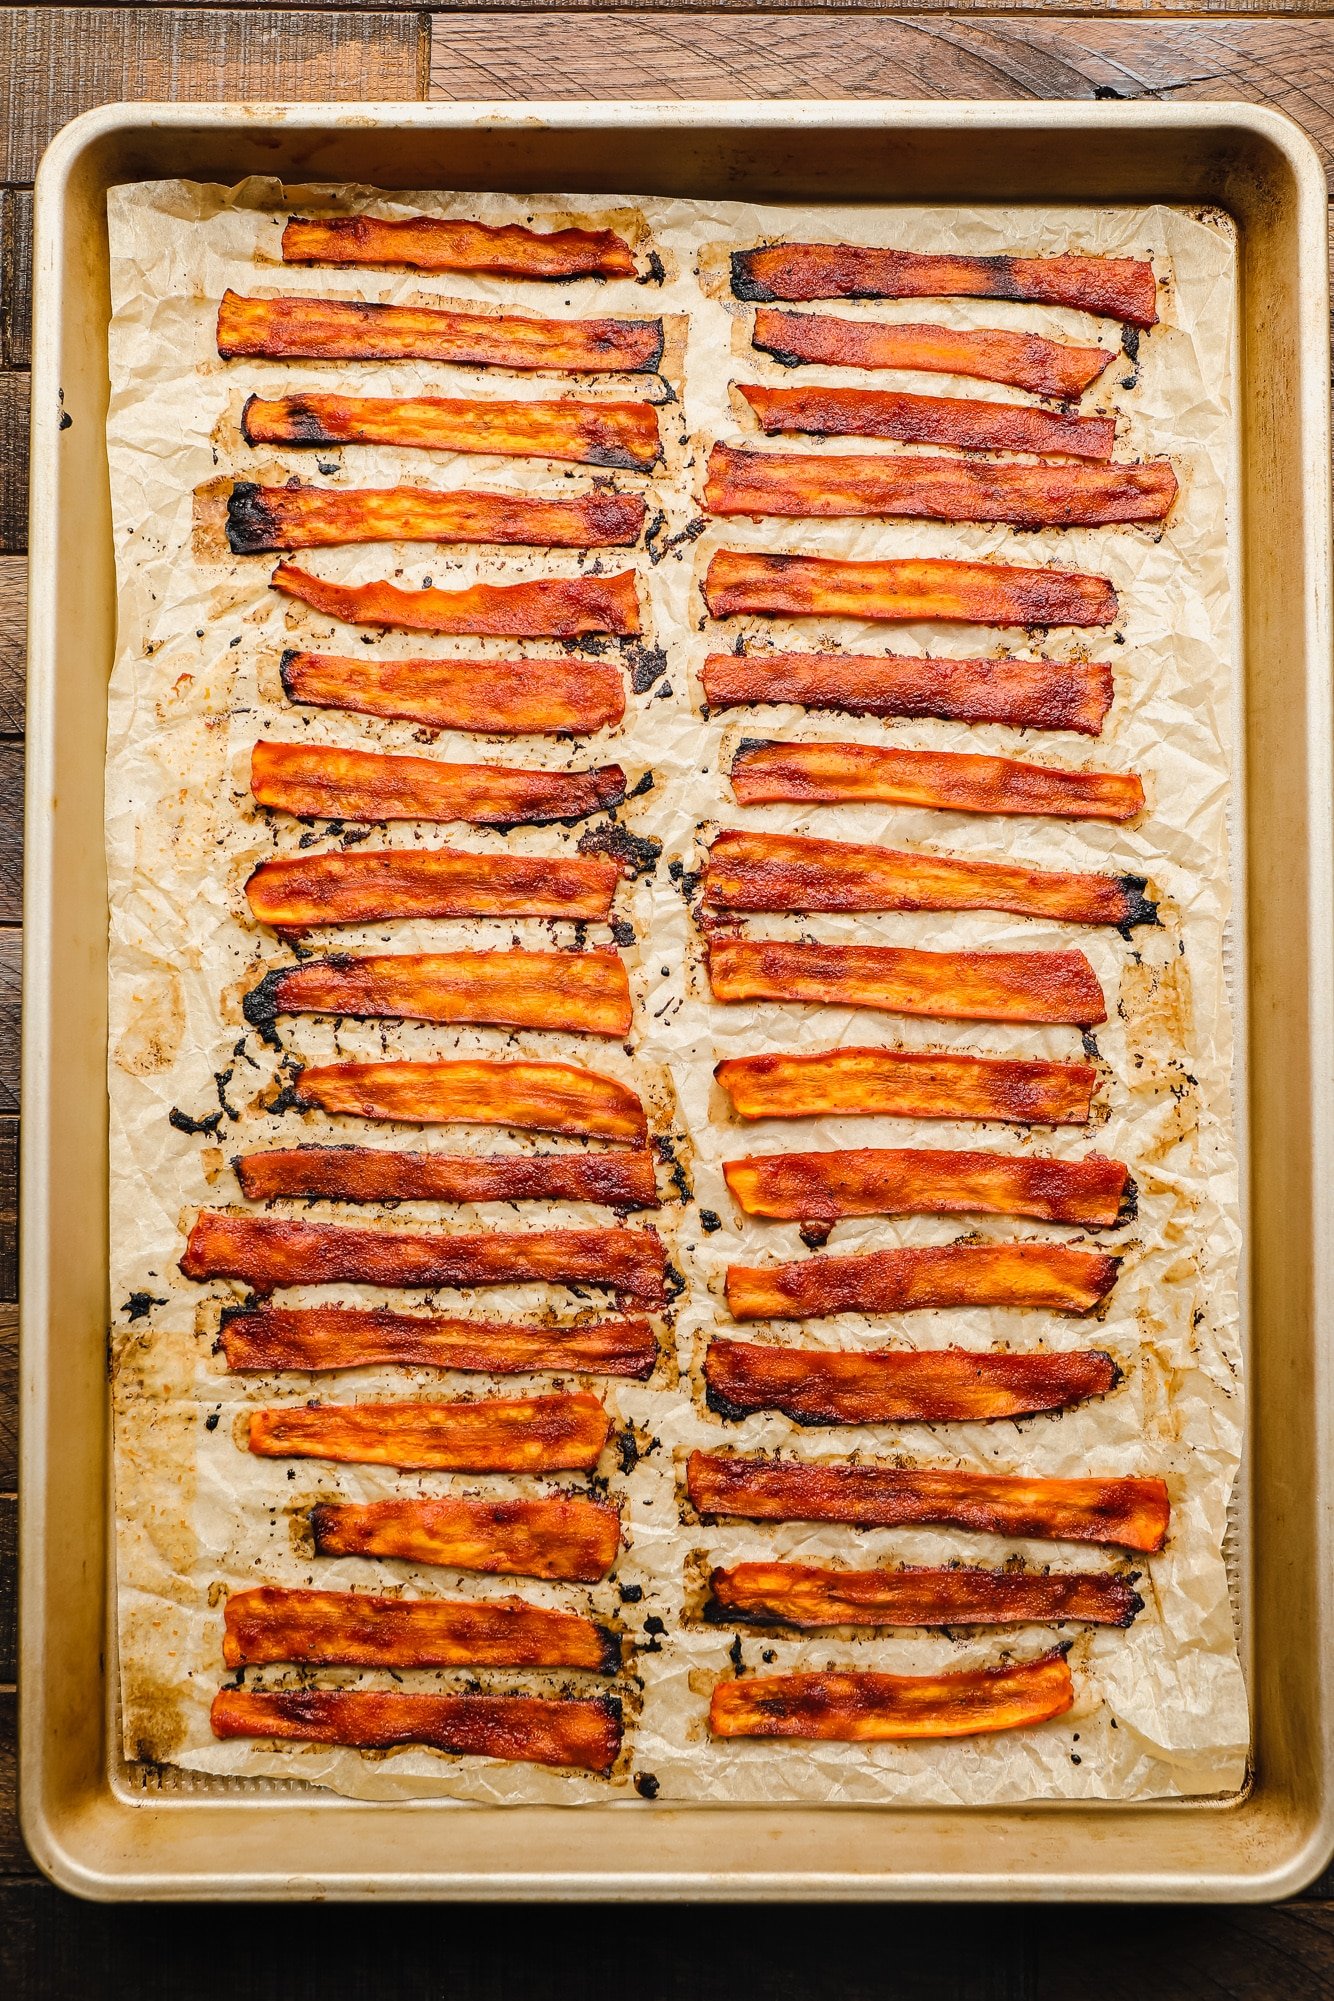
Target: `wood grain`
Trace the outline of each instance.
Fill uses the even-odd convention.
[[[0,928],[0,1114],[15,1114],[19,1107],[19,1034],[21,1011],[22,934],[16,927]]]
[[[12,1304],[0,1307],[0,1492],[14,1491],[17,1485],[18,1378],[18,1308]]]
[[[23,557],[3,556],[0,560],[0,737],[22,736],[24,724],[25,699],[24,680],[26,658],[27,563]]]
[[[33,196],[29,189],[6,188],[0,191],[0,360],[5,368],[27,368],[30,360],[31,334],[31,288]]]
[[[17,1502],[13,1494],[0,1497],[0,1685],[15,1683],[17,1668]]]
[[[27,489],[28,467],[29,379],[26,371],[0,372],[0,554],[22,553],[27,548]]]

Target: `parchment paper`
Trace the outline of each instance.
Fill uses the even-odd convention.
[[[124,1753],[213,1774],[305,1778],[358,1797],[634,1802],[634,1777],[670,1800],[991,1802],[1229,1793],[1244,1784],[1249,1724],[1222,1548],[1241,1439],[1238,1177],[1225,945],[1230,903],[1229,776],[1233,755],[1234,239],[1222,215],[1178,210],[781,208],[668,200],[396,195],[250,182],[236,189],[158,182],[112,190],[111,470],[120,582],[119,647],[109,695],[108,849],[111,895],[111,1250]],[[565,767],[615,760],[654,782],[619,818],[664,843],[657,870],[618,895],[637,1010],[631,1042],[301,1019],[280,1024],[287,1060],[482,1050],[571,1058],[635,1081],[695,1188],[659,1218],[686,1286],[650,1385],[596,1384],[623,1429],[601,1472],[625,1514],[628,1545],[612,1581],[593,1590],[311,1557],[303,1523],[316,1498],[567,1487],[252,1459],[238,1444],[248,1408],[269,1402],[541,1390],[552,1382],[366,1371],[338,1377],[227,1378],[213,1349],[220,1308],[240,1287],[190,1285],[175,1268],[197,1207],[239,1204],[230,1155],[296,1139],[493,1150],[522,1140],[270,1116],[261,1104],[280,1068],[242,1021],[239,997],[260,969],[290,955],[250,923],[241,884],[262,855],[340,836],[255,810],[246,787],[249,751],[259,735]],[[519,396],[653,394],[664,401],[668,462],[653,478],[616,474],[667,517],[637,568],[648,614],[626,723],[594,740],[491,742],[286,705],[276,672],[283,645],[496,659],[512,645],[353,632],[282,600],[267,586],[273,558],[231,558],[219,533],[219,497],[232,477],[582,491],[589,469],[383,450],[250,451],[237,431],[244,396],[300,389]],[[1082,406],[1118,414],[1118,458],[1170,454],[1183,486],[1166,533],[837,522],[700,524],[697,494],[710,441],[754,435],[728,391],[734,380],[856,381],[843,370],[786,371],[748,349],[749,315],[726,291],[726,251],[776,234],[941,250],[1152,254],[1163,322],[1110,368]],[[727,1426],[704,1409],[698,1370],[728,1261],[803,1255],[795,1226],[742,1221],[727,1197],[719,1163],[742,1150],[911,1143],[1084,1154],[1095,1147],[1129,1161],[1139,1187],[1138,1221],[1102,1239],[1126,1259],[1101,1325],[1019,1312],[932,1313],[781,1328],[775,1337],[821,1345],[1106,1345],[1127,1371],[1116,1393],[1052,1418],[993,1425],[802,1430],[775,1416]],[[1121,938],[991,915],[757,919],[753,931],[934,945],[1082,946],[1109,996],[1095,1130],[1039,1133],[869,1120],[738,1126],[710,1074],[723,1054],[862,1043],[1079,1056],[1074,1030],[917,1022],[832,1009],[712,1005],[688,903],[708,833],[725,823],[1146,873],[1162,902],[1164,927]],[[762,1554],[887,1562],[1005,1561],[1138,1570],[1147,1606],[1131,1630],[1077,1633],[1075,1712],[1048,1725],[991,1739],[875,1746],[710,1743],[703,1719],[733,1635],[698,1621],[707,1564]],[[225,1593],[258,1581],[433,1593],[510,1592],[618,1618],[637,1645],[626,1677],[627,1749],[610,1781],[408,1750],[385,1755],[212,1740]],[[1114,632],[1029,636],[1045,654],[1110,660],[1117,696],[1102,739],[771,711],[703,719],[697,675],[705,651],[735,640],[945,654],[1027,651],[1016,633],[706,621],[697,581],[716,546],[849,555],[973,554],[1109,574],[1123,607]],[[1174,1505],[1169,1547],[1147,1563],[1085,1548],[914,1530],[699,1524],[682,1497],[686,1452],[725,1444],[1041,1474],[1162,1473]],[[667,388],[641,377],[582,383],[417,364],[220,363],[213,340],[216,304],[227,285],[245,293],[515,303],[540,313],[666,313],[686,352]],[[1149,808],[1130,828],[853,807],[735,809],[724,776],[736,739],[761,734],[986,749],[1143,773]],[[284,214],[312,206],[617,223],[664,261],[662,284],[538,284],[283,268],[276,259]],[[985,1634],[744,1635],[734,1656],[750,1671],[836,1663],[914,1672],[1044,1652],[1051,1629]],[[325,549],[296,559],[328,578],[449,583],[623,567],[622,557],[416,548]],[[984,301],[837,304],[839,314],[1017,328],[1113,344],[1117,329],[1069,311]],[[315,936],[318,948],[574,942],[569,926],[392,925]],[[372,844],[566,849],[579,830],[374,829]],[[501,1228],[602,1219],[593,1209],[449,1211],[410,1204],[403,1218]],[[957,1238],[948,1218],[843,1223],[833,1250]],[[481,1293],[464,1305],[497,1317],[607,1303],[531,1288]],[[400,1685],[534,1687],[544,1677],[407,1675]],[[889,385],[1026,400],[1003,388],[893,375]],[[977,1236],[1076,1237],[1079,1232],[995,1219]],[[198,1135],[171,1125],[171,1108],[217,1126]],[[288,1687],[310,1676],[264,1669],[253,1683]],[[383,1677],[322,1671],[324,1685]],[[840,439],[837,451],[895,449]]]

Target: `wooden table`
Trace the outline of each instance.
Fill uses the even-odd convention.
[[[1101,1994],[1150,1997],[1334,1997],[1334,1875],[1292,1904],[1271,1911],[745,1911],[669,1916],[667,1951],[626,1915],[574,1910],[519,1918],[482,1911],[155,1911],[149,1915],[79,1905],[45,1884],[25,1853],[15,1820],[16,1249],[28,328],[32,180],[44,145],[78,111],[115,99],[356,99],[580,97],[1242,98],[1278,106],[1306,126],[1328,161],[1334,146],[1334,0],[1170,0],[1075,0],[1049,12],[999,0],[702,12],[649,4],[635,11],[564,4],[426,8],[406,0],[362,5],[14,7],[0,3],[0,864],[0,1994],[17,1996],[266,1997],[419,1995],[564,2001],[580,1987],[622,1982],[636,1997],[802,1996],[804,2001],[931,1997],[1032,2001]]]

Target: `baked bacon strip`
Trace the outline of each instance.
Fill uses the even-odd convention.
[[[850,1047],[802,1054],[780,1052],[723,1060],[713,1072],[738,1116],[747,1119],[835,1116],[880,1116],[990,1121],[1023,1125],[1074,1125],[1088,1123],[1097,1074],[1093,1065],[924,1051]]]
[[[711,1736],[833,1740],[848,1742],[967,1737],[1036,1725],[1067,1712],[1074,1703],[1074,1686],[1064,1654],[1057,1651],[1030,1663],[999,1665],[927,1676],[904,1676],[877,1672],[824,1670],[763,1677],[752,1676],[716,1683],[710,1700],[709,1725]]]
[[[496,661],[424,659],[398,660],[328,656],[290,649],[283,654],[280,669],[284,694],[295,704],[404,720],[432,729],[511,735],[568,733],[581,736],[618,723],[625,714],[624,686],[619,668],[609,663],[573,660],[523,659]]]
[[[406,1232],[205,1210],[193,1225],[179,1269],[191,1279],[238,1278],[263,1296],[280,1287],[349,1283],[383,1287],[455,1289],[536,1282],[558,1285],[596,1285],[655,1306],[664,1300],[665,1252],[655,1230],[610,1227],[532,1231]]]
[[[878,1462],[840,1462],[751,1458],[698,1452],[691,1453],[686,1474],[690,1500],[702,1516],[785,1521],[831,1521],[866,1527],[937,1525],[1022,1538],[1091,1542],[1153,1552],[1163,1548],[1171,1515],[1166,1485],[1159,1477],[1038,1478],[949,1469],[901,1468]]]
[[[632,1319],[565,1326],[402,1314],[390,1310],[337,1307],[293,1308],[229,1309],[223,1313],[220,1340],[229,1370],[236,1373],[289,1371],[317,1373],[364,1367],[423,1367],[500,1374],[572,1372],[647,1380],[657,1361],[657,1342],[648,1320]]]
[[[710,708],[789,703],[812,709],[885,716],[1002,723],[1015,727],[1073,731],[1098,736],[1114,695],[1110,667],[1090,661],[960,660],[921,657],[772,652],[709,654],[701,671],[702,688]]]
[[[246,881],[245,892],[255,920],[276,929],[296,933],[311,927],[421,918],[530,916],[581,921],[606,921],[620,871],[615,862],[597,857],[493,855],[460,850],[399,850],[287,855],[261,863]]]
[[[281,258],[288,265],[395,266],[431,272],[463,271],[525,279],[556,280],[583,277],[635,277],[635,264],[628,244],[616,232],[571,227],[540,231],[517,224],[493,225],[421,215],[393,218],[357,215],[291,218],[284,227]]]
[[[620,1518],[613,1506],[579,1496],[555,1495],[543,1498],[491,1501],[458,1497],[392,1499],[365,1504],[319,1504],[312,1509],[310,1520],[316,1555],[385,1557],[488,1574],[515,1575],[593,1583],[611,1571],[620,1547]]]
[[[1114,1227],[1134,1215],[1134,1188],[1125,1164],[1095,1154],[1076,1161],[1037,1156],[937,1149],[844,1149],[834,1152],[765,1154],[722,1163],[729,1191],[745,1213],[776,1219],[830,1224],[846,1216],[929,1214],[1001,1214],[1090,1227]]]
[[[255,1410],[249,1415],[249,1450],[258,1456],[383,1465],[405,1470],[437,1470],[480,1473],[509,1472],[590,1471],[596,1464],[610,1432],[610,1417],[595,1395],[581,1392],[516,1399],[484,1398],[469,1402],[441,1403],[403,1402],[336,1405],[295,1405]]]
[[[395,820],[453,821],[500,825],[577,820],[619,804],[625,797],[625,773],[618,764],[577,771],[451,763],[431,758],[396,756],[320,744],[260,741],[253,746],[250,787],[258,804],[301,817],[376,822]]]
[[[283,1197],[329,1199],[357,1202],[429,1201],[447,1203],[512,1202],[539,1200],[586,1202],[621,1211],[658,1207],[653,1155],[646,1149],[482,1156],[473,1154],[403,1153],[344,1145],[273,1149],[237,1158],[235,1165],[243,1195],[253,1202]]]
[[[930,1309],[1001,1307],[1040,1309],[1082,1316],[1095,1310],[1114,1288],[1121,1258],[1064,1244],[1043,1242],[1003,1243],[984,1242],[921,1246],[839,1256],[826,1255],[758,1267],[729,1265],[726,1276],[727,1306],[737,1320],[822,1318],[845,1312],[882,1315]]]
[[[999,450],[1104,461],[1111,457],[1115,433],[1114,418],[1057,413],[1028,405],[870,389],[815,386],[776,388],[755,384],[736,384],[766,434],[811,434],[817,436],[867,436],[914,443],[948,444],[964,450]]]
[[[1074,254],[1038,257],[942,255],[846,244],[780,243],[734,252],[730,261],[734,295],[746,301],[805,301],[838,298],[988,297],[1061,306],[1113,318],[1144,329],[1156,324],[1156,282],[1150,261]]]
[[[386,1595],[263,1586],[232,1594],[226,1603],[223,1657],[228,1668],[281,1663],[402,1668],[500,1667],[505,1668],[561,1668],[613,1675],[622,1664],[619,1635],[582,1615],[534,1605],[518,1598],[408,1599]]]
[[[989,1626],[1066,1622],[1129,1627],[1145,1603],[1126,1578],[1112,1572],[1040,1572],[965,1568],[843,1569],[784,1562],[746,1562],[712,1570],[705,1616],[714,1621],[788,1625],[808,1629],[836,1626],[894,1627]]]
[[[222,359],[423,360],[523,371],[555,371],[575,373],[656,372],[664,350],[662,319],[549,319],[513,312],[496,314],[370,303],[357,300],[287,296],[269,299],[247,298],[228,290],[219,305],[216,346]]]
[[[585,1770],[604,1775],[612,1768],[622,1743],[621,1704],[610,1696],[584,1700],[484,1694],[428,1694],[355,1690],[300,1690],[264,1692],[245,1688],[223,1688],[212,1701],[211,1728],[218,1738],[254,1737],[306,1741],[376,1750],[414,1744],[453,1754]]]
[[[1117,617],[1117,596],[1108,579],[1078,572],[937,559],[857,562],[793,555],[760,555],[721,549],[710,560],[703,587],[707,607],[714,619],[740,615],[801,617],[838,616],[881,622],[952,622],[998,626],[1106,626]]]
[[[635,572],[545,579],[506,584],[475,584],[453,592],[433,587],[406,591],[382,579],[363,584],[338,584],[283,562],[272,572],[271,587],[308,605],[312,610],[345,623],[456,636],[478,635],[511,638],[572,638],[595,634],[632,635],[641,631]]]
[[[1102,991],[1088,959],[1080,952],[938,952],[909,948],[826,944],[817,942],[719,937],[709,941],[708,965],[713,994],[719,1001],[770,1000],[871,1008],[893,1013],[941,1018],[1096,1026],[1107,1018]]]
[[[529,457],[588,464],[607,469],[650,470],[662,455],[656,406],[644,401],[522,401],[481,398],[434,398],[353,397],[308,392],[270,400],[251,395],[241,411],[241,431],[246,443],[306,447],[368,444],[472,454]],[[1103,420],[1051,418],[1047,421],[1093,424]]]
[[[428,955],[336,956],[272,970],[243,999],[243,1012],[249,1025],[271,1040],[277,1016],[305,1012],[365,1019],[405,1019],[554,1030],[623,1039],[632,1024],[632,1005],[625,966],[615,952],[563,953],[513,950],[467,951]]]
[[[847,456],[824,453],[755,452],[715,443],[709,458],[704,504],[713,515],[804,519],[867,517],[1009,524],[1024,527],[1098,525],[1163,520],[1175,500],[1178,480],[1166,460],[1102,466],[1028,465],[908,454]]]
[[[947,374],[1002,383],[1061,400],[1076,400],[1115,358],[1114,350],[1054,341],[1029,333],[995,330],[969,331],[928,324],[891,324],[806,313],[796,314],[760,307],[755,316],[753,346],[788,367],[812,364]]]
[[[724,1418],[738,1419],[756,1411],[779,1411],[801,1425],[849,1425],[906,1422],[993,1421],[1064,1408],[1115,1388],[1120,1373],[1108,1355],[1100,1351],[1022,1354],[962,1351],[832,1351],[765,1345],[715,1336],[706,1350],[704,1370],[709,1408]]]
[[[735,797],[744,804],[790,801],[822,803],[869,801],[948,811],[1126,821],[1142,811],[1146,800],[1138,774],[1065,769],[975,753],[914,751],[873,744],[849,743],[799,743],[747,738],[738,748],[730,773]]]
[[[1091,925],[1114,925],[1127,933],[1134,925],[1154,922],[1157,906],[1144,896],[1145,878],[1037,869],[1018,863],[993,862],[749,830],[725,829],[711,843],[705,874],[704,901],[709,909],[728,912],[991,910]]]
[[[363,543],[497,544],[580,549],[634,546],[644,527],[645,503],[638,495],[594,492],[560,499],[466,490],[446,491],[408,486],[380,489],[344,489],[307,486],[269,486],[237,481],[232,488],[227,511],[227,537],[232,553],[247,554]]]
[[[316,1109],[331,1114],[410,1124],[479,1124],[639,1143],[646,1137],[646,1117],[637,1093],[616,1079],[574,1065],[552,1062],[455,1059],[438,1061],[345,1062],[304,1068],[290,1083],[290,1102],[299,1109]]]

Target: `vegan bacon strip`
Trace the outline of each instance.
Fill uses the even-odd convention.
[[[286,855],[261,863],[246,880],[245,893],[256,921],[280,930],[299,931],[312,927],[417,918],[534,916],[585,921],[606,921],[620,872],[613,861],[589,857],[496,855],[445,849],[399,850]]]
[[[397,398],[308,393],[267,400],[251,395],[242,409],[241,430],[246,443],[304,447],[369,444],[463,453],[531,457],[588,464],[609,469],[648,470],[658,462],[661,450],[656,406],[642,401],[519,401],[484,398]],[[1098,422],[1049,418],[1049,422]]]
[[[622,1734],[621,1707],[612,1696],[583,1700],[488,1694],[430,1694],[352,1690],[261,1691],[228,1687],[214,1696],[210,1727],[218,1738],[254,1737],[294,1740],[375,1749],[415,1744],[454,1754],[608,1773],[619,1753]]]
[[[369,303],[358,300],[286,296],[272,299],[247,298],[227,290],[219,306],[216,347],[222,359],[423,360],[522,371],[557,371],[575,373],[656,372],[663,353],[662,319],[547,319],[508,311],[500,314]]]
[[[754,704],[792,703],[811,709],[886,716],[1001,723],[1016,727],[1067,730],[1098,736],[1113,697],[1112,671],[1104,664],[1085,661],[1066,663],[1012,659],[959,660],[918,657],[764,651],[709,654],[700,673],[704,694],[712,709]]]
[[[348,1062],[306,1067],[290,1082],[291,1102],[300,1109],[318,1109],[330,1114],[411,1124],[482,1124],[636,1142],[644,1139],[647,1123],[641,1101],[632,1089],[610,1077],[574,1065],[552,1062],[457,1059],[437,1061]]]
[[[702,1516],[785,1521],[834,1521],[862,1527],[897,1527],[911,1524],[940,1525],[1013,1537],[1091,1542],[1154,1552],[1163,1547],[1171,1514],[1166,1485],[1157,1477],[1038,1478],[933,1468],[904,1469],[877,1462],[839,1462],[749,1458],[698,1452],[691,1453],[686,1474],[690,1500]]]
[[[492,1501],[456,1497],[395,1499],[363,1504],[318,1504],[310,1514],[311,1531],[317,1555],[387,1557],[490,1574],[517,1575],[593,1583],[611,1571],[620,1547],[620,1518],[613,1506],[579,1496],[557,1495],[545,1498]]]
[[[729,1265],[725,1278],[728,1308],[737,1320],[822,1318],[844,1312],[878,1315],[964,1307],[1014,1307],[1083,1315],[1095,1310],[1114,1288],[1121,1258],[1064,1244],[1043,1242],[985,1243],[919,1246],[842,1256],[825,1255],[759,1267]]]
[[[1079,1027],[1095,1026],[1107,1018],[1103,994],[1088,959],[1080,952],[937,952],[909,948],[826,944],[817,942],[715,937],[708,947],[709,974],[714,997],[725,1002],[759,999],[872,1008],[894,1013],[941,1018],[1067,1024]]]
[[[384,1465],[404,1470],[525,1473],[592,1470],[610,1434],[610,1416],[595,1396],[584,1392],[517,1399],[484,1398],[469,1402],[443,1403],[402,1402],[335,1405],[293,1405],[250,1412],[248,1440],[250,1452],[263,1457],[309,1457],[336,1462]]]
[[[557,1200],[591,1203],[622,1211],[658,1207],[653,1155],[646,1149],[489,1156],[433,1153],[406,1154],[346,1145],[272,1149],[238,1158],[235,1164],[243,1195],[253,1202],[283,1197],[335,1199],[356,1202],[428,1201],[457,1203]]]
[[[809,1629],[831,1626],[916,1627],[1072,1622],[1129,1627],[1145,1601],[1125,1578],[1113,1572],[1055,1572],[909,1567],[896,1570],[827,1568],[787,1562],[746,1562],[712,1570],[706,1617],[718,1621],[789,1625]]]
[[[750,301],[803,301],[838,298],[984,297],[1056,305],[1113,318],[1144,329],[1157,323],[1156,286],[1152,265],[1146,260],[1070,254],[1038,257],[941,255],[845,244],[780,243],[732,253],[732,289],[738,298]]]
[[[745,1213],[777,1219],[830,1224],[845,1216],[928,1214],[1000,1214],[1095,1227],[1113,1227],[1133,1215],[1133,1186],[1125,1164],[1094,1154],[1081,1160],[940,1149],[845,1149],[833,1152],[767,1154],[723,1162],[728,1189]]]
[[[733,616],[841,616],[881,622],[937,621],[998,626],[1106,626],[1117,614],[1117,596],[1109,580],[1079,572],[938,559],[856,562],[792,555],[760,555],[721,549],[710,560],[703,587],[708,610],[715,619]]]
[[[1114,350],[1049,340],[1034,334],[996,330],[971,331],[928,324],[891,324],[805,313],[793,314],[761,306],[755,316],[753,345],[787,367],[820,364],[877,370],[906,370],[984,379],[1066,401],[1077,399],[1115,358]]]
[[[301,817],[377,822],[393,820],[453,821],[500,825],[577,820],[619,804],[625,798],[625,773],[619,765],[598,766],[583,771],[543,770],[484,764],[460,764],[413,756],[393,756],[321,744],[260,741],[253,746],[250,789],[258,804]]]
[[[737,1115],[747,1119],[834,1116],[881,1116],[991,1121],[1024,1125],[1086,1124],[1098,1074],[1092,1065],[911,1050],[851,1047],[803,1054],[775,1053],[723,1060],[713,1072]]]
[[[301,601],[320,614],[348,623],[453,636],[477,635],[511,638],[572,638],[596,634],[633,635],[641,630],[634,572],[544,579],[510,584],[476,584],[453,592],[432,587],[406,591],[382,579],[364,584],[338,584],[282,562],[270,578],[272,588]]]
[[[411,1599],[351,1592],[257,1587],[232,1594],[226,1603],[223,1657],[228,1668],[284,1663],[402,1668],[502,1667],[571,1669],[613,1675],[622,1663],[619,1636],[582,1615],[534,1605],[518,1598]]]
[[[845,1742],[956,1738],[1034,1726],[1066,1712],[1074,1705],[1074,1685],[1063,1653],[1056,1652],[1029,1663],[999,1665],[929,1676],[905,1676],[877,1672],[825,1670],[764,1677],[752,1676],[716,1683],[710,1700],[709,1729],[714,1738],[748,1737],[833,1740]]]
[[[589,734],[620,721],[625,714],[624,682],[616,665],[593,661],[530,659],[495,661],[426,659],[396,660],[326,656],[290,649],[282,655],[280,671],[284,692],[292,703],[409,721],[433,729],[495,734]]]
[[[1138,774],[1065,769],[976,753],[916,751],[862,743],[798,743],[748,738],[739,745],[730,774],[735,795],[741,804],[793,801],[820,803],[874,801],[935,810],[1125,821],[1144,809],[1144,789]]]
[[[878,1424],[901,1422],[992,1421],[1063,1408],[1113,1389],[1120,1375],[1110,1357],[1100,1351],[1023,1354],[961,1351],[830,1351],[771,1346],[715,1336],[707,1348],[704,1365],[708,1407],[725,1418],[741,1418],[753,1412],[777,1410],[802,1425]]]
[[[628,243],[613,231],[569,228],[537,230],[517,224],[494,225],[422,215],[388,219],[362,214],[318,217],[293,217],[286,223],[281,241],[284,263],[348,266],[399,266],[430,272],[461,271],[519,278],[554,280],[583,277],[635,277],[635,265]]]
[[[805,433],[820,436],[867,436],[914,443],[949,444],[964,450],[998,450],[1106,461],[1111,457],[1115,432],[1114,418],[1055,413],[1028,405],[857,388],[802,387],[775,388],[754,384],[736,384],[766,434]]]
[[[643,529],[646,507],[641,496],[596,492],[559,499],[465,490],[445,491],[408,486],[380,489],[347,489],[294,486],[269,487],[237,481],[227,503],[227,537],[232,553],[247,554],[348,544],[407,542],[446,544],[500,544],[583,549],[633,546]]]
[[[1075,923],[1114,925],[1127,932],[1133,925],[1154,922],[1157,906],[1144,897],[1144,877],[1043,870],[1024,865],[948,857],[924,851],[903,852],[881,847],[726,828],[711,843],[705,874],[705,904],[713,910],[739,912],[996,910]]]
[[[271,1040],[278,1015],[307,1013],[367,1019],[406,1019],[557,1030],[623,1039],[631,1025],[632,1007],[625,965],[615,952],[562,953],[514,950],[370,956],[344,954],[271,970],[243,999],[243,1013],[250,1026]]]
[[[229,1370],[240,1373],[294,1370],[315,1373],[372,1366],[423,1367],[501,1374],[564,1371],[647,1379],[657,1360],[657,1343],[650,1324],[643,1318],[562,1326],[497,1322],[346,1307],[287,1308],[229,1309],[223,1313],[220,1338]]]

